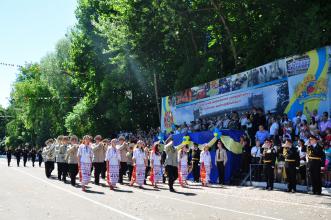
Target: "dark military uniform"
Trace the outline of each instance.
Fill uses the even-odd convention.
[[[265,165],[265,174],[266,182],[267,184],[266,189],[270,189],[273,190],[274,178],[274,169],[276,158],[276,151],[272,146],[271,148],[265,149],[264,148],[263,155],[263,161]]]
[[[21,149],[19,147],[17,150],[16,148],[15,155],[17,163],[17,167],[19,167],[21,157],[22,153]]]
[[[283,153],[283,155],[285,159],[285,170],[287,178],[288,186],[288,191],[296,191],[296,167],[299,167],[300,163],[300,158],[299,153],[296,147],[292,146],[291,148],[284,148]]]
[[[26,165],[28,158],[28,153],[29,153],[27,149],[24,149],[22,154],[23,158],[23,164],[25,168],[26,166]]]
[[[192,173],[194,178],[194,182],[199,182],[200,174],[200,166],[199,168],[200,155],[201,151],[198,147],[197,150],[193,149],[194,150],[190,150],[190,154],[192,162]]]
[[[10,166],[12,154],[11,150],[9,150],[11,149],[7,150],[6,154],[7,156],[8,168]]]
[[[30,152],[31,159],[33,167],[34,167],[34,165],[36,158],[36,153],[37,153],[35,149],[32,149]]]
[[[322,148],[318,143],[314,146],[308,146],[307,150],[308,158],[308,165],[313,191],[313,193],[316,194],[320,195],[321,193],[322,188],[321,173],[321,167],[323,167],[325,163],[325,153]]]
[[[42,150],[39,150],[37,154],[38,156],[39,167],[41,167],[42,161],[43,163]]]

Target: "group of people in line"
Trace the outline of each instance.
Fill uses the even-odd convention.
[[[75,135],[69,137],[60,135],[56,140],[50,139],[46,141],[46,147],[39,151],[17,148],[14,153],[7,151],[8,166],[10,165],[11,155],[16,155],[18,167],[23,155],[24,167],[29,156],[34,164],[37,156],[40,165],[44,160],[46,177],[49,177],[54,169],[54,163],[57,162],[58,179],[66,182],[66,177],[70,177],[72,185],[76,186],[76,178],[78,174],[84,191],[90,181],[92,169],[94,172],[94,184],[100,184],[100,177],[106,180],[110,188],[114,189],[117,183],[123,184],[123,177],[127,176],[130,185],[137,184],[140,188],[149,180],[154,187],[158,187],[158,183],[168,180],[169,190],[174,191],[173,184],[177,179],[182,187],[186,187],[188,174],[192,173],[194,182],[201,182],[203,186],[208,186],[210,179],[210,174],[213,160],[218,172],[218,182],[224,185],[225,166],[227,162],[227,152],[221,140],[214,138],[209,143],[201,145],[196,144],[173,146],[172,135],[163,143],[157,142],[153,144],[144,142],[141,137],[140,141],[127,135],[112,140],[104,139],[98,134],[94,139],[88,135],[84,136],[80,142]],[[253,108],[249,117],[243,117],[238,125],[238,115],[234,112],[231,119],[227,124],[235,124],[239,126],[226,126],[229,128],[243,130],[245,134],[240,138],[243,149],[241,164],[241,172],[248,173],[250,164],[263,164],[265,180],[267,184],[266,189],[272,190],[275,177],[275,165],[283,164],[288,184],[288,192],[296,192],[296,175],[298,171],[305,181],[307,169],[313,188],[313,194],[321,194],[321,168],[325,174],[329,173],[329,181],[331,184],[331,122],[326,111],[320,117],[316,111],[308,112],[310,116],[310,122],[308,126],[307,118],[300,110],[291,121],[286,114],[281,118],[270,114],[264,115],[261,108]],[[215,159],[211,160],[210,148],[216,143]],[[188,128],[185,133],[191,133]],[[180,133],[184,133],[185,129],[182,129]]]
[[[30,150],[26,147],[22,149],[20,148],[22,147],[19,147],[13,151],[11,150],[13,149],[7,149],[6,154],[8,167],[10,166],[11,162],[12,156],[15,156],[18,168],[20,165],[21,158],[23,158],[23,166],[26,167],[27,161],[31,159],[33,168],[35,166],[35,162],[38,161],[39,165],[40,168],[43,160],[42,156],[42,152],[41,148],[38,152],[35,148],[33,148]]]
[[[174,183],[178,178],[179,184],[183,187],[188,187],[187,178],[189,173],[192,172],[195,182],[202,182],[202,186],[208,186],[210,179],[210,175],[212,164],[211,156],[209,149],[217,142],[217,150],[215,158],[215,164],[218,168],[219,172],[219,183],[224,185],[224,170],[227,159],[226,151],[222,142],[215,137],[209,143],[202,145],[195,144],[191,146],[187,144],[182,144],[175,147],[171,135],[164,143],[156,142],[150,147],[146,145],[144,141],[140,140],[127,142],[125,137],[121,136],[117,139],[103,139],[99,134],[93,138],[89,135],[84,136],[80,142],[75,134],[69,137],[60,135],[56,140],[50,139],[46,141],[42,153],[45,163],[45,171],[46,177],[50,177],[54,167],[55,162],[57,163],[58,175],[58,180],[66,182],[66,177],[70,175],[70,181],[71,185],[76,186],[76,176],[78,176],[84,192],[91,179],[91,174],[94,169],[94,184],[100,185],[100,177],[106,180],[111,190],[117,187],[117,183],[123,184],[123,178],[127,176],[128,184],[132,187],[135,183],[141,188],[149,181],[153,187],[158,188],[158,184],[162,182],[165,183],[167,178],[170,192],[174,192]]]
[[[311,135],[309,139],[305,144],[306,150],[305,159],[307,162],[310,179],[311,181],[313,194],[321,195],[322,190],[322,181],[321,170],[324,166],[325,160],[325,153],[323,147],[318,143],[319,139],[315,136]],[[252,149],[252,155],[259,155],[258,161],[254,163],[259,163],[264,165],[264,174],[266,181],[266,190],[273,190],[274,185],[275,173],[275,165],[277,157],[277,153],[278,149],[274,144],[273,139],[267,138],[264,142],[260,148],[259,140],[257,146]],[[300,152],[296,145],[292,141],[291,139],[287,139],[282,146],[282,155],[284,158],[284,165],[286,177],[287,185],[287,192],[296,192],[297,180],[297,170],[299,170],[301,158],[300,157]]]

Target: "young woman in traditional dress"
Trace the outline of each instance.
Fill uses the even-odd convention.
[[[85,191],[86,191],[86,184],[87,186],[90,181],[91,177],[91,171],[93,154],[91,146],[92,138],[91,136],[87,135],[83,137],[83,141],[81,145],[79,147],[77,156],[78,156],[79,175],[82,186],[82,190]]]
[[[117,181],[118,183],[119,177],[120,162],[121,160],[120,152],[116,147],[117,143],[118,143],[117,139],[113,139],[111,140],[111,144],[108,148],[106,153],[107,173],[107,181],[109,185],[111,190],[113,190],[116,186]]]
[[[188,169],[188,145],[184,145],[183,148],[178,151],[178,179],[181,186],[184,187],[188,185],[187,183]]]
[[[159,144],[155,144],[153,147],[150,157],[150,164],[151,168],[150,175],[150,180],[154,188],[158,188],[157,185],[158,182],[162,181],[162,177],[161,160],[161,154],[159,150]]]
[[[135,149],[133,153],[133,163],[134,167],[132,176],[130,184],[132,187],[135,181],[139,186],[141,189],[144,182],[145,176],[145,171],[147,163],[146,156],[144,150],[144,145],[145,145],[143,141],[139,140]]]
[[[209,148],[208,144],[206,144],[203,146],[203,150],[200,155],[200,165],[201,163],[200,172],[200,176],[202,184],[202,186],[208,186],[209,180],[210,182],[210,174],[212,165],[210,151],[209,153]]]

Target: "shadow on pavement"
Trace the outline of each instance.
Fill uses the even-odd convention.
[[[196,193],[182,192],[175,191],[174,193],[176,194],[188,196],[196,196],[197,194]]]
[[[132,193],[134,192],[130,190],[116,189],[116,188],[112,190],[115,192],[119,192],[128,193]]]
[[[87,189],[86,190],[85,192],[87,193],[96,194],[104,194],[104,192],[100,192]]]

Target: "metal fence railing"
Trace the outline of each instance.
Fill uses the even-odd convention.
[[[263,164],[250,164],[248,180],[251,186],[253,182],[265,182],[265,165]],[[307,165],[305,164],[301,164],[301,165],[297,171],[297,185],[305,186],[307,192],[311,191],[310,190],[311,184],[311,178],[309,174],[309,169]],[[280,162],[275,165],[274,174],[274,182],[277,183],[282,183],[287,184],[286,175],[284,164],[283,162]],[[331,188],[331,171],[329,170],[323,170],[321,171],[322,177],[322,186],[326,188]]]

